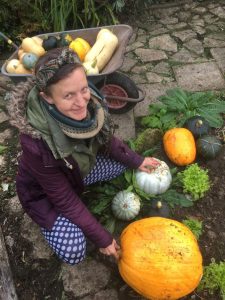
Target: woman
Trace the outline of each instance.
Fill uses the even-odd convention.
[[[35,78],[24,83],[19,84],[10,96],[10,104],[8,108],[11,115],[11,124],[19,128],[22,153],[19,162],[18,174],[16,180],[16,184],[18,196],[25,211],[41,228],[42,233],[52,249],[62,260],[72,265],[78,263],[84,259],[86,251],[86,238],[92,241],[104,255],[113,255],[117,260],[119,246],[110,233],[101,226],[88,210],[80,198],[85,186],[96,182],[109,180],[119,175],[128,167],[148,172],[150,167],[155,167],[158,163],[152,158],[144,158],[132,151],[121,141],[111,134],[112,126],[105,102],[100,95],[90,88],[83,68],[76,55],[67,48],[50,50],[37,62],[35,69]]]

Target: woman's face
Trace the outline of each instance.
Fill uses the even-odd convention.
[[[49,104],[54,104],[59,111],[66,116],[79,121],[84,119],[87,115],[87,106],[90,99],[90,91],[88,85],[87,79],[84,71],[82,67],[76,69],[64,79],[61,80],[55,84],[52,85],[50,90],[52,95],[47,95],[42,92],[40,94]]]

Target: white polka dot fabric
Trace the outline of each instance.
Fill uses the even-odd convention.
[[[86,239],[81,229],[77,226],[64,217],[60,215],[55,222],[52,230],[48,230],[44,228],[41,228],[42,233],[50,246],[59,258],[65,262],[72,265],[77,264],[82,261],[85,257],[86,249]],[[96,163],[94,167],[88,175],[84,179],[84,184],[89,185],[97,182],[106,181],[110,180],[118,176],[127,169],[126,167],[120,163],[116,161],[98,154],[96,159]]]

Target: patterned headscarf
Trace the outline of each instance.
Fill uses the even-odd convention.
[[[36,84],[40,91],[44,91],[47,84],[47,83],[55,74],[58,70],[58,69],[67,64],[71,64],[76,63],[82,64],[78,56],[74,51],[67,47],[64,47],[60,55],[55,59],[53,59],[47,62],[39,68],[39,69],[36,73]]]

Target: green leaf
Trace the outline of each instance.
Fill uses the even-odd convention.
[[[7,148],[6,146],[0,145],[0,154],[3,154]]]
[[[127,183],[131,184],[132,182],[133,171],[131,170],[127,170],[124,172],[124,176],[127,182]]]
[[[115,230],[116,221],[115,218],[112,217],[108,219],[104,225],[104,228],[108,230],[109,232],[113,234]]]
[[[159,195],[159,199],[160,198],[166,202],[172,207],[175,207],[173,206],[178,205],[182,207],[188,207],[193,206],[193,202],[185,197],[185,195],[177,192],[176,190],[171,189],[169,190],[163,194]]]

